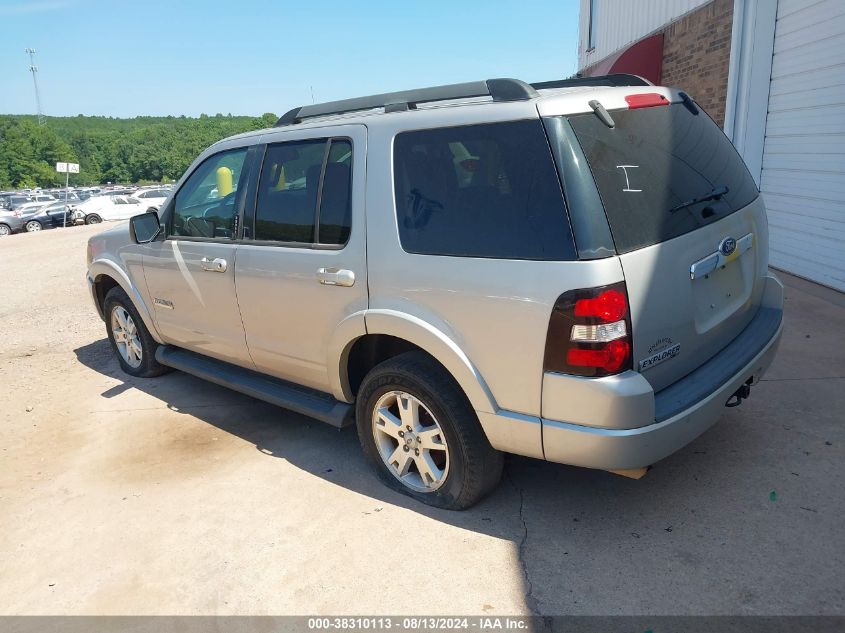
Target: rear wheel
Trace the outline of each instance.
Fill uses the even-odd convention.
[[[37,221],[28,221],[25,226],[27,232],[34,232],[42,230],[42,225]]]
[[[9,226],[5,224],[0,224],[0,236],[4,236],[9,235],[11,234],[11,230]]]
[[[98,224],[102,222],[102,218],[99,216],[95,214],[91,214],[85,217],[85,224]]]
[[[158,345],[150,334],[133,304],[121,287],[114,287],[106,296],[104,303],[104,311],[108,336],[122,368],[129,375],[141,377],[153,377],[165,373],[169,369],[155,361],[155,352]]]
[[[356,412],[358,435],[364,451],[376,469],[381,479],[390,487],[429,505],[449,509],[465,509],[475,504],[495,487],[500,479],[503,461],[502,454],[491,447],[467,398],[455,381],[439,364],[422,352],[408,352],[378,365],[366,376],[359,391]]]

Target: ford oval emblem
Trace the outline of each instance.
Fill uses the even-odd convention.
[[[726,257],[732,254],[736,250],[737,246],[737,242],[735,238],[731,237],[726,237],[728,238],[723,239],[719,246],[719,251]]]

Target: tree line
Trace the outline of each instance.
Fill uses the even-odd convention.
[[[38,125],[36,117],[28,115],[0,115],[0,189],[16,189],[28,187],[50,187],[64,185],[64,175],[55,171],[55,162],[74,162],[80,164],[80,173],[71,176],[71,185],[90,185],[110,183],[162,182],[177,180],[198,154],[212,143],[231,135],[272,126],[277,120],[276,114],[267,113],[259,117],[203,114],[196,118],[182,116],[119,118],[96,116],[46,117],[46,125]]]

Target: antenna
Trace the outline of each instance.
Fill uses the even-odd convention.
[[[44,125],[45,119],[42,110],[40,96],[37,79],[37,75],[38,69],[34,62],[34,57],[37,51],[31,48],[26,48],[25,51],[30,57],[30,64],[29,69],[32,74],[35,90],[37,109],[37,120],[39,125]]]

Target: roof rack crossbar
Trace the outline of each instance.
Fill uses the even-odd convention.
[[[574,77],[567,79],[535,83],[530,86],[536,90],[560,88],[586,86],[606,86],[610,87],[627,86],[649,86],[653,84],[647,80],[637,75],[620,73],[606,75],[585,77]]]
[[[388,111],[393,111],[409,109],[420,103],[489,96],[495,101],[516,101],[527,100],[538,96],[536,90],[530,85],[520,80],[503,78],[409,90],[355,98],[298,107],[287,112],[276,122],[276,127],[286,126],[298,123],[306,118],[382,108]]]

